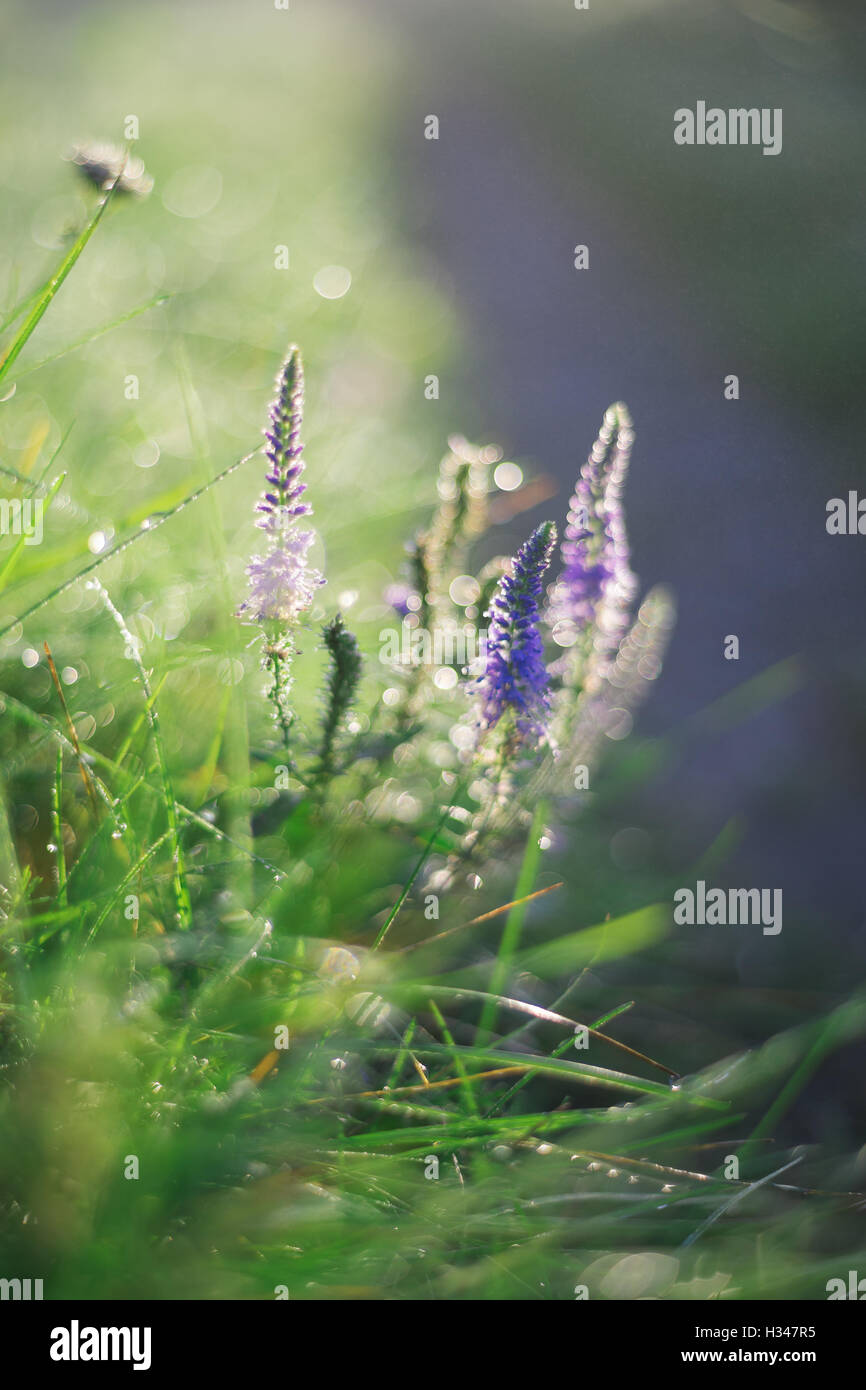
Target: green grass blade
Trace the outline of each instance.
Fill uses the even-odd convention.
[[[527,906],[524,900],[533,890],[541,854],[540,839],[548,812],[547,802],[541,801],[537,804],[527,841],[517,886],[514,895],[517,901],[506,919],[495,966],[489,987],[489,995],[501,995],[509,973],[520,936]],[[494,999],[486,1001],[482,1011],[478,1035],[479,1044],[487,1042],[491,1038],[498,1006]]]
[[[164,293],[156,296],[54,353],[32,364],[17,374],[16,380],[21,380],[37,372],[46,366],[55,362],[88,345],[152,309],[165,303],[174,296]]]
[[[21,352],[95,231],[109,204],[122,175],[121,171],[103,197],[99,201],[93,214],[78,237],[52,274],[37,293],[33,307],[0,362],[0,383],[4,379]]]
[[[478,1116],[480,1112],[474,1089],[468,1075],[466,1068],[443,1015],[435,1001],[431,997],[429,1005],[447,1046],[451,1051],[455,1069],[460,1079],[459,1091],[466,1113]]]

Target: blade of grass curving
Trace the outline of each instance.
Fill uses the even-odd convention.
[[[30,337],[38,325],[53,299],[77,261],[101,220],[123,175],[122,168],[105,194],[99,201],[93,214],[78,237],[54,271],[38,292],[33,307],[0,362],[0,383],[4,379]]]
[[[52,354],[30,365],[16,375],[16,380],[20,381],[45,367],[86,346],[143,314],[173,298],[172,293],[162,293],[154,297]]]
[[[730,1103],[685,1090],[673,1091],[670,1086],[614,1070],[589,1064],[518,1052],[508,1053],[482,1046],[459,1046],[457,1050],[461,1058],[481,1064],[508,1065],[526,1064],[543,1074],[551,1075],[580,1084],[601,1085],[665,1099],[672,1104],[694,1105],[714,1109],[728,1109]],[[452,1050],[443,1045],[425,1044],[415,1050],[422,1059],[428,1056],[434,1060],[453,1057]],[[355,1046],[362,1052],[372,1049],[366,1040],[359,1040]],[[374,1045],[381,1051],[381,1043]]]
[[[505,1095],[490,1108],[486,1113],[491,1116],[504,1109],[519,1091],[525,1087],[533,1077],[525,1074],[507,1091]],[[633,1002],[628,1002],[610,1011],[592,1024],[587,1031],[594,1032],[598,1030],[615,1017],[633,1007]],[[563,1055],[573,1044],[574,1038],[568,1037],[556,1046],[550,1054],[555,1058]]]
[[[486,1005],[492,1002],[497,1006],[526,1014],[536,1020],[563,1025],[572,1030],[572,1036],[566,1040],[566,1047],[573,1045],[573,1030],[584,1026],[577,1021],[541,1006],[502,995],[494,996],[485,991],[464,988],[457,986],[420,984],[416,986],[409,986],[410,990],[416,988],[427,996],[436,994],[459,1000],[464,999],[480,1001]],[[621,1042],[597,1031],[598,1025],[587,1026],[587,1032],[645,1064],[654,1067],[670,1078],[679,1079],[679,1073]],[[403,992],[398,989],[396,995]],[[551,1055],[559,1055],[556,1051]]]

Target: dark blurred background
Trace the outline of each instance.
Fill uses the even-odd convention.
[[[404,190],[406,223],[461,306],[467,343],[459,374],[443,384],[444,415],[455,393],[477,432],[504,431],[509,446],[569,487],[608,402],[623,397],[636,417],[637,443],[626,502],[636,568],[645,584],[666,581],[678,595],[679,623],[662,678],[639,723],[653,735],[678,728],[672,764],[631,809],[659,856],[696,858],[734,816],[737,822],[724,882],[783,888],[786,917],[781,938],[741,937],[735,951],[740,978],[752,984],[814,983],[816,950],[823,984],[861,979],[866,955],[861,868],[866,833],[863,576],[863,538],[826,535],[826,500],[863,486],[866,222],[861,171],[866,114],[863,62],[866,27],[860,5],[760,1],[664,3],[597,0],[583,13],[564,3],[388,5],[378,10],[406,32],[417,61],[393,147]],[[776,158],[750,147],[684,148],[673,144],[673,112],[702,100],[709,106],[782,107],[784,144]],[[775,666],[744,718],[701,714],[735,688]],[[440,117],[439,142],[421,139],[427,112]],[[589,245],[590,269],[574,271],[572,247]],[[740,660],[722,658],[727,633],[740,639]],[[739,376],[740,400],[723,399],[727,374]]]

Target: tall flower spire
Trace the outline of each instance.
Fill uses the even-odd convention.
[[[310,515],[313,510],[303,498],[304,491],[301,433],[304,401],[304,380],[302,359],[298,348],[292,345],[276,379],[276,395],[270,407],[265,450],[268,466],[265,478],[265,489],[257,506],[258,525],[270,539],[267,553],[254,555],[247,567],[248,595],[237,612],[243,621],[260,625],[265,642],[264,664],[274,676],[270,692],[278,722],[287,736],[292,717],[286,701],[290,685],[289,666],[294,650],[293,630],[313,602],[316,589],[326,582],[321,574],[309,564],[308,552],[315,539],[313,531],[298,528],[298,519]]]
[[[584,680],[595,655],[601,663],[617,647],[628,625],[630,605],[635,597],[637,582],[630,568],[630,554],[621,499],[634,438],[631,419],[625,405],[619,403],[607,409],[600,433],[579,475],[571,500],[561,553],[564,567],[551,591],[547,617],[552,626],[554,638],[561,646],[577,647],[580,678]]]
[[[304,397],[304,370],[299,348],[292,346],[278,374],[276,382],[277,394],[269,409],[269,428],[264,431],[267,442],[265,452],[269,465],[266,481],[267,487],[257,508],[263,515],[257,524],[271,534],[284,528],[296,517],[312,514],[312,507],[300,499],[307,488],[302,479],[304,465],[302,460],[303,446],[300,438],[303,419]]]
[[[253,556],[247,570],[249,593],[238,614],[247,622],[293,625],[311,605],[317,588],[325,582],[320,573],[308,565],[308,552],[314,540],[314,532],[295,528],[298,518],[312,514],[312,507],[302,499],[304,492],[301,433],[304,401],[304,379],[302,359],[298,347],[292,346],[277,376],[276,395],[269,412],[269,426],[265,431],[267,461],[266,486],[256,509],[260,515],[257,524],[270,538],[268,554]]]
[[[489,620],[484,674],[472,684],[478,698],[480,726],[485,730],[499,725],[507,752],[512,753],[523,745],[540,742],[545,734],[549,705],[548,678],[543,658],[543,644],[539,628],[539,603],[542,593],[544,576],[556,544],[557,534],[554,522],[545,522],[538,527],[520,549],[512,564],[511,573],[502,576],[486,616]]]

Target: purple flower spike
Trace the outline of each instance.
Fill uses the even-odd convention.
[[[301,433],[304,399],[304,379],[302,359],[298,348],[292,346],[277,376],[277,392],[269,412],[269,427],[265,431],[267,461],[266,487],[257,504],[258,526],[268,534],[270,545],[267,555],[254,555],[247,569],[249,585],[248,597],[238,611],[244,621],[280,625],[284,628],[293,626],[312,604],[316,589],[325,582],[320,573],[308,565],[308,551],[314,540],[313,532],[294,527],[297,518],[310,515],[313,509],[302,498],[304,491]]]
[[[311,514],[312,508],[301,499],[307,487],[302,480],[304,465],[302,460],[303,446],[300,438],[303,418],[304,396],[304,377],[302,360],[298,347],[292,346],[277,377],[277,394],[269,410],[270,425],[265,431],[266,447],[265,452],[270,466],[266,478],[269,489],[263,496],[258,508],[264,514],[257,524],[271,534],[282,531],[295,517]]]
[[[485,672],[471,687],[478,697],[481,728],[490,729],[504,719],[505,736],[513,751],[522,744],[541,741],[545,734],[549,706],[548,677],[543,658],[543,644],[539,628],[539,601],[542,594],[544,574],[550,562],[557,537],[554,522],[545,522],[537,528],[519,551],[512,564],[512,572],[501,579],[487,614],[490,621],[487,635]]]
[[[602,654],[615,648],[627,627],[630,607],[636,591],[636,580],[630,568],[630,554],[621,500],[634,436],[626,406],[619,404],[608,409],[598,438],[580,473],[570,505],[561,552],[564,567],[551,592],[547,617],[553,628],[554,638],[563,646],[573,646],[597,627],[595,646]]]

